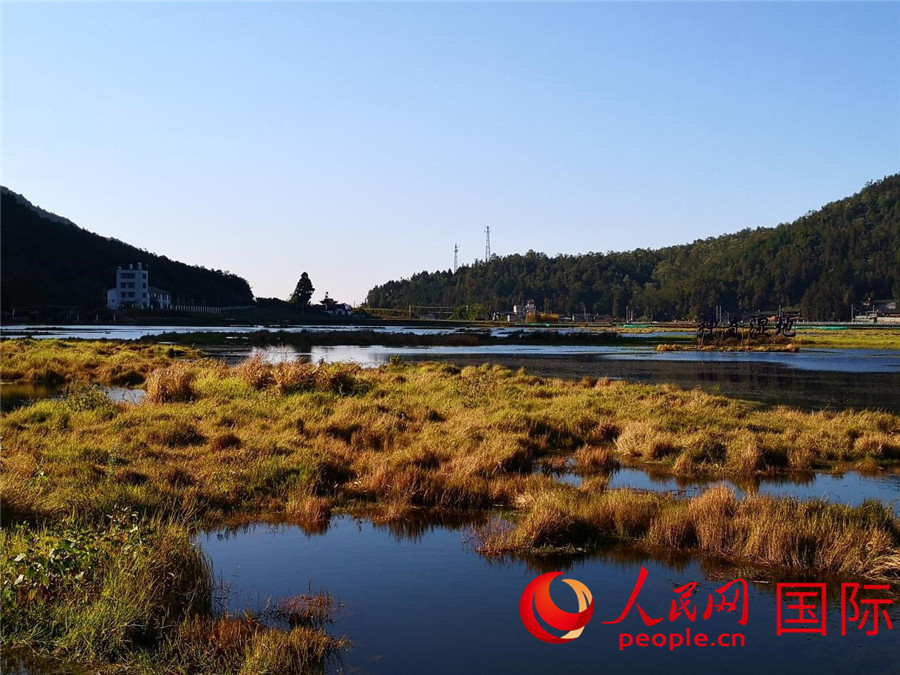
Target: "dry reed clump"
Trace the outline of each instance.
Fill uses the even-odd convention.
[[[327,364],[323,362],[312,364],[305,360],[290,362],[271,363],[264,360],[261,355],[257,354],[234,367],[235,374],[256,390],[270,389],[282,395],[308,391],[330,392],[340,395],[347,395],[363,391],[365,387],[360,377],[361,368],[355,364],[341,363]]]
[[[311,390],[316,387],[316,379],[318,368],[312,364],[302,361],[296,362],[283,362],[276,365],[272,370],[272,378],[275,389],[282,395]]]
[[[288,497],[285,506],[285,513],[295,521],[304,526],[307,530],[318,531],[326,530],[331,517],[332,499],[298,492]]]
[[[616,457],[612,449],[607,447],[599,447],[591,445],[586,445],[575,451],[575,469],[582,475],[598,473],[609,474],[619,468],[619,461]]]
[[[726,436],[708,429],[702,429],[686,436],[681,442],[684,448],[684,453],[688,455],[694,462],[704,464],[720,465],[726,460],[728,441]]]
[[[47,501],[43,491],[35,489],[35,480],[27,474],[9,470],[8,465],[4,462],[3,469],[0,473],[0,494],[2,494],[2,510],[0,510],[0,522],[33,521],[47,512]]]
[[[695,529],[698,547],[704,551],[720,555],[726,555],[732,538],[732,519],[738,508],[739,503],[733,491],[725,486],[716,486],[707,490],[699,496],[691,500],[688,507],[688,515]]]
[[[292,627],[303,626],[314,628],[321,628],[327,624],[333,623],[334,601],[330,595],[323,593],[312,595],[306,594],[288,597],[276,604],[271,613],[276,618],[285,622]]]
[[[289,675],[307,671],[325,672],[325,665],[341,651],[349,647],[349,640],[343,637],[335,638],[320,631],[303,626],[296,626],[286,633],[275,631],[260,632],[255,634],[247,651],[247,656],[240,673],[248,675],[263,673],[270,675]]]
[[[751,432],[737,436],[728,446],[725,461],[725,465],[729,473],[740,476],[753,475],[765,469],[765,454],[757,435]]]
[[[242,666],[245,654],[256,634],[268,630],[259,620],[251,616],[230,616],[215,617],[198,615],[190,617],[177,626],[177,634],[172,643],[172,655],[177,662],[189,666],[185,670],[217,672],[221,673],[234,672]]]
[[[192,616],[178,625],[176,637],[168,643],[167,660],[159,662],[157,667],[165,671],[211,672],[218,673],[275,673],[326,672],[328,664],[351,645],[346,638],[329,636],[322,628],[301,625],[285,630],[264,625],[257,617],[246,614],[242,616]],[[166,664],[175,664],[174,669]]]
[[[615,443],[622,431],[620,426],[613,418],[603,417],[597,419],[593,415],[594,419],[589,419],[585,435],[585,441],[590,444],[597,445],[602,445]]]
[[[817,457],[815,449],[809,445],[790,445],[787,451],[788,461],[789,465],[793,470],[805,472],[812,471],[815,466]]]
[[[574,547],[584,543],[587,532],[583,522],[563,501],[545,495],[537,498],[535,502],[517,527],[504,533],[507,540],[507,547],[534,549],[552,548],[557,549]]]
[[[417,506],[433,504],[438,493],[433,476],[428,472],[418,467],[412,466],[391,467],[386,465],[379,465],[366,472],[350,486],[351,494],[356,497],[373,501],[383,500],[389,502],[405,502]]]
[[[462,478],[472,478],[499,479],[512,473],[525,473],[531,471],[535,454],[528,445],[516,443],[511,439],[496,439],[490,444],[474,449],[468,454],[455,456],[448,461],[447,465],[451,473]]]
[[[666,495],[647,493],[629,489],[606,490],[598,499],[588,502],[585,508],[585,520],[596,527],[600,533],[626,539],[636,538],[645,533],[664,502],[668,499]]]
[[[235,365],[234,370],[237,375],[253,388],[258,390],[263,389],[271,385],[274,379],[272,373],[273,369],[272,364],[265,361],[259,353]]]
[[[868,432],[862,434],[854,440],[854,449],[857,453],[875,458],[894,459],[900,457],[900,439],[898,439],[897,434],[890,434],[882,432]]]
[[[152,371],[146,380],[146,393],[144,397],[145,401],[159,404],[185,402],[192,401],[196,395],[192,384],[196,377],[196,370],[192,364],[182,362]]]
[[[640,420],[629,423],[615,441],[616,448],[627,457],[639,457],[649,461],[656,461],[677,454],[682,451],[677,436],[669,432],[661,431],[651,422]]]
[[[814,413],[820,419],[811,418],[813,428],[800,435],[796,443],[805,456],[809,456],[808,462],[812,465],[817,462],[838,461],[846,461],[852,454],[854,444],[852,436],[846,433],[842,434],[838,431],[832,431],[831,427],[841,421],[821,413]],[[803,467],[797,465],[798,470]]]
[[[690,511],[691,505],[687,503],[679,502],[676,506],[663,510],[651,523],[646,535],[646,544],[651,547],[672,550],[696,548],[698,541],[698,537],[695,519]]]
[[[610,473],[602,473],[584,477],[578,487],[582,491],[595,494],[599,494],[606,490],[610,481],[611,475]]]

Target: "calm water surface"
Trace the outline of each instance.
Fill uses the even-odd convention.
[[[669,492],[682,496],[692,497],[698,495],[711,485],[724,484],[734,490],[739,498],[752,492],[779,497],[791,497],[802,500],[817,498],[832,502],[857,506],[867,499],[877,499],[888,505],[892,505],[895,514],[900,515],[900,469],[895,469],[881,474],[864,476],[856,472],[848,472],[842,475],[815,473],[764,478],[751,484],[736,484],[729,481],[711,481],[677,480],[671,477],[655,476],[634,468],[621,468],[613,473],[608,488],[632,488],[660,492]],[[576,477],[567,482],[578,482]]]
[[[748,625],[739,626],[737,613],[714,613],[708,621],[701,618],[709,594],[742,573],[692,560],[666,563],[620,551],[576,560],[490,561],[474,553],[464,542],[464,531],[446,527],[434,527],[410,534],[346,517],[336,517],[325,535],[308,535],[298,527],[257,525],[235,531],[223,530],[203,534],[198,541],[229,590],[230,611],[263,609],[267,600],[320,591],[331,593],[340,607],[330,632],[350,636],[354,648],[343,657],[342,672],[498,672],[521,673],[572,672],[717,672],[756,673],[762,668],[779,672],[896,672],[898,607],[889,608],[895,629],[871,637],[855,629],[840,637],[840,599],[830,598],[826,614],[827,635],[776,635],[776,606],[773,584],[748,583]],[[595,615],[580,638],[566,645],[543,644],[526,632],[519,617],[519,600],[524,587],[539,573],[558,570],[586,584],[594,595]],[[694,647],[669,650],[655,647],[618,649],[619,633],[683,633],[687,627],[711,635],[744,633],[745,648]],[[693,624],[683,616],[670,623],[667,616],[675,588],[692,581],[698,583],[693,602],[701,608]],[[604,625],[620,616],[643,565],[649,572],[637,602],[653,618],[666,617],[658,626],[648,630],[635,609],[619,624]],[[554,601],[567,612],[575,609],[571,592],[557,581],[551,588]]]

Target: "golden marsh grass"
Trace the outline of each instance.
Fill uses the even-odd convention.
[[[900,461],[900,418],[874,411],[805,412],[785,407],[773,408],[667,385],[651,386],[585,378],[578,382],[542,378],[493,366],[461,368],[444,364],[393,364],[369,371],[350,364],[268,363],[256,358],[233,367],[211,360],[186,360],[156,352],[104,354],[105,343],[72,347],[87,358],[70,359],[64,346],[23,342],[9,359],[4,342],[3,378],[10,363],[16,378],[38,378],[50,371],[70,382],[104,382],[126,362],[145,375],[147,393],[141,404],[113,403],[96,390],[71,386],[64,397],[39,401],[4,415],[0,479],[3,589],[13,588],[20,552],[48,550],[72,528],[93,542],[96,523],[126,507],[149,533],[131,549],[141,566],[131,576],[123,547],[106,547],[102,566],[82,559],[90,585],[71,585],[74,567],[59,595],[6,593],[2,639],[5,646],[23,645],[91,664],[198,672],[290,672],[319,668],[348,643],[328,635],[314,620],[327,601],[292,608],[290,630],[272,630],[253,617],[216,616],[209,611],[208,570],[191,546],[187,527],[227,517],[288,519],[311,531],[324,531],[335,510],[358,512],[398,526],[464,511],[494,520],[480,530],[480,549],[487,555],[572,551],[623,541],[640,549],[682,552],[788,570],[880,579],[900,578],[900,524],[883,505],[871,501],[857,508],[750,495],[740,501],[727,489],[715,487],[694,499],[607,488],[611,471],[624,463],[665,475],[748,478],[801,469],[855,468],[869,471]],[[572,469],[583,477],[577,489],[547,474]],[[24,369],[43,360],[57,365]]]

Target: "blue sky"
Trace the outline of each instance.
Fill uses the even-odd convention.
[[[308,272],[318,292],[356,303],[378,282],[452,266],[454,242],[464,264],[484,255],[484,226],[492,226],[492,252],[575,253],[664,246],[756,226],[773,226],[859,190],[866,181],[900,171],[900,5],[893,3],[428,3],[370,4],[154,3],[2,4],[2,184],[91,230],[185,262],[229,270],[247,278],[257,296],[288,297],[302,271]]]

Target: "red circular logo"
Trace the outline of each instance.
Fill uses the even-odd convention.
[[[520,614],[525,627],[534,637],[549,643],[562,643],[569,642],[579,637],[592,616],[594,608],[592,594],[584,584],[574,579],[562,579],[562,581],[573,589],[578,599],[578,613],[570,613],[559,609],[550,597],[549,589],[551,581],[563,572],[551,572],[539,576],[529,583],[522,594],[520,602]],[[548,625],[558,630],[567,632],[560,636],[555,636],[543,628],[537,620],[536,614]]]

